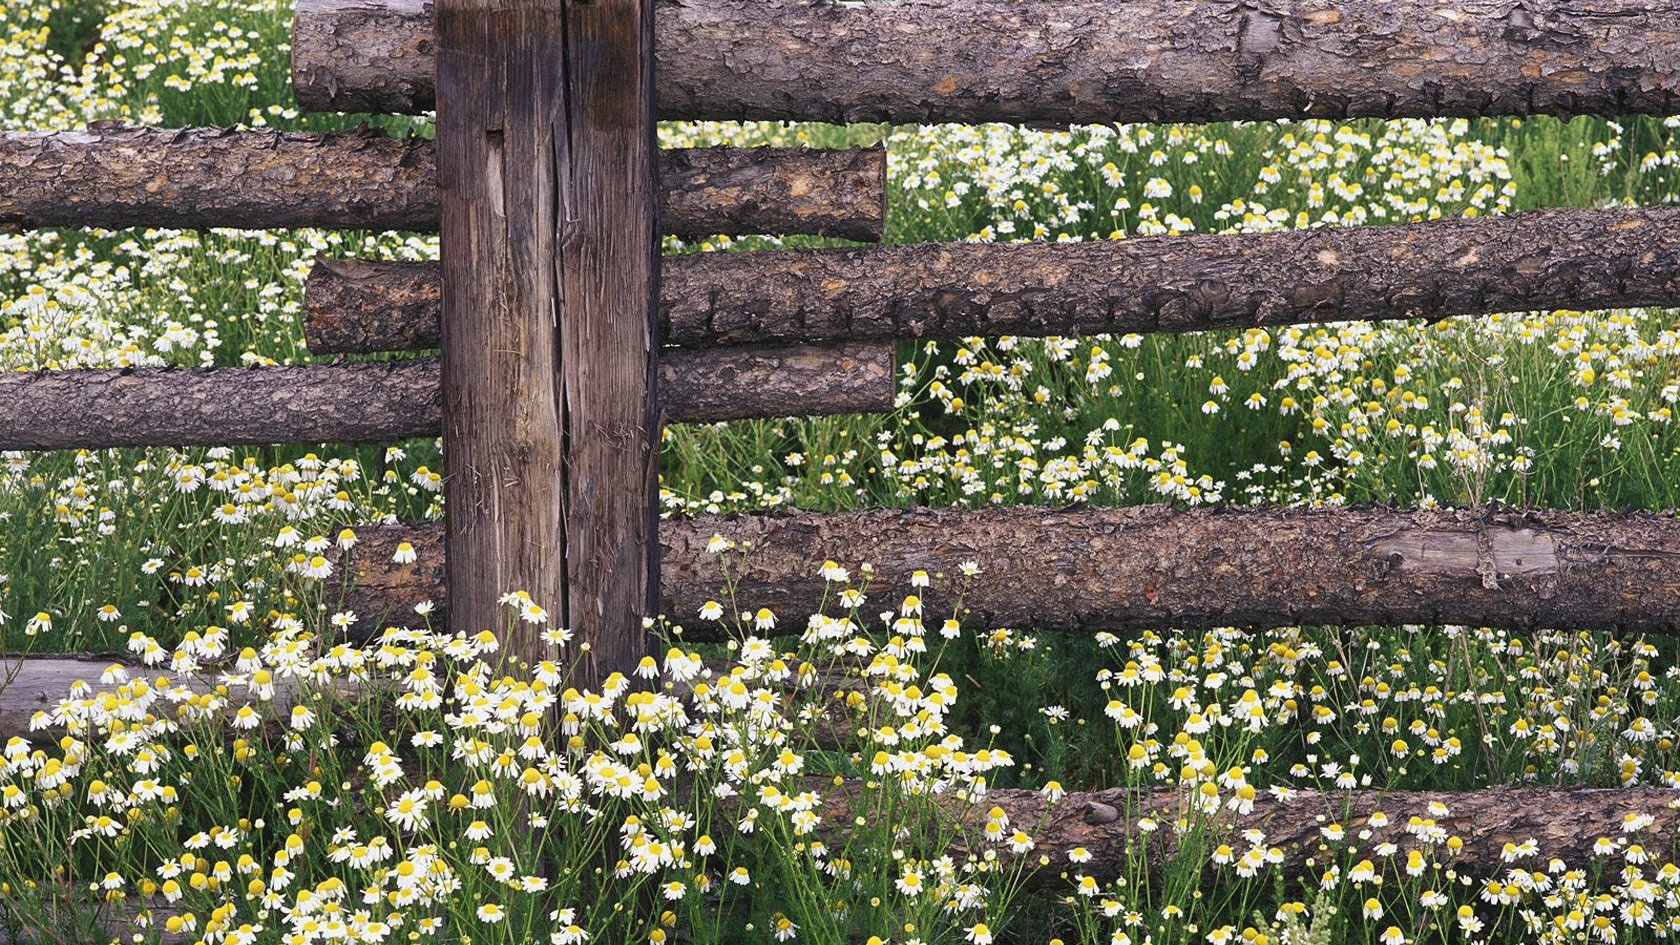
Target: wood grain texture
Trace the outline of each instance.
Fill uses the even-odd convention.
[[[397,361],[269,367],[74,370],[0,374],[0,399],[9,405],[0,416],[0,450],[90,449],[124,446],[246,445],[280,443],[379,442],[438,435],[441,430],[441,369],[437,358]],[[897,359],[891,343],[862,342],[811,346],[751,346],[714,350],[663,349],[659,362],[662,421],[672,423],[877,412],[893,409]]]
[[[1078,244],[931,244],[848,250],[806,250],[692,254],[664,260],[660,315],[663,340],[685,345],[967,336],[1171,332],[1345,320],[1372,320],[1573,308],[1584,309],[1672,305],[1680,298],[1680,207],[1613,210],[1539,210],[1492,218],[1443,220],[1405,225],[1315,229],[1283,233],[1149,237]],[[439,292],[436,269],[425,264],[322,261],[310,276],[305,293],[305,335],[313,352],[334,353],[425,348],[437,345]]]
[[[658,116],[668,119],[756,119],[852,122],[1022,122],[1026,123],[1187,122],[1284,118],[1410,117],[1551,114],[1680,113],[1680,9],[1636,0],[1459,0],[1449,6],[1418,0],[1275,0],[1262,4],[1188,4],[1167,0],[1138,0],[1117,16],[1111,3],[1057,0],[874,0],[866,5],[804,0],[683,0],[658,6]],[[431,107],[427,4],[416,0],[306,0],[300,3],[294,31],[294,85],[304,108],[412,112]]]
[[[657,561],[651,534],[657,494],[655,313],[660,247],[655,190],[651,0],[439,0],[436,6],[444,419],[451,626],[500,627],[502,593],[523,589],[550,612],[552,625],[573,631],[567,655],[580,686],[635,666],[646,648],[643,620],[653,611]],[[554,655],[537,628],[526,628],[504,649],[510,659],[534,662]]]
[[[79,132],[0,132],[0,224],[34,227],[63,226],[203,228],[265,228],[306,227],[435,231],[439,227],[436,144],[429,139],[393,137],[374,131],[312,133],[231,130],[215,128],[162,129],[103,125]],[[661,151],[658,191],[664,228],[674,235],[812,234],[863,240],[879,240],[884,219],[886,163],[884,149],[718,148]]]
[[[708,599],[725,599],[722,564],[705,546],[716,533],[753,547],[744,560],[731,562],[735,599],[745,608],[771,607],[795,633],[831,593],[818,574],[829,557],[850,568],[871,562],[876,570],[866,614],[898,605],[915,570],[946,576],[925,596],[929,620],[941,619],[957,594],[959,565],[975,561],[983,572],[963,585],[964,626],[980,631],[1000,626],[1071,632],[1172,627],[1417,624],[1680,633],[1680,519],[1671,514],[1578,513],[1540,510],[1196,509],[1144,507],[867,510],[827,514],[787,512],[664,520],[661,524],[663,611],[699,639],[709,628],[694,616]],[[357,612],[403,617],[419,599],[440,600],[441,547],[429,526],[394,526],[365,534],[345,575],[365,578],[364,590],[351,589]],[[390,550],[402,539],[413,543],[421,558],[409,567],[392,564]]]

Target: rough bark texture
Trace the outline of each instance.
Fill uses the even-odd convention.
[[[658,152],[662,186],[662,218],[671,229],[673,220],[697,221],[701,226],[691,224],[671,230],[682,234],[813,234],[864,241],[880,240],[885,217],[887,164],[883,147],[838,149],[752,148],[721,147],[698,149],[669,149]]]
[[[896,380],[896,351],[891,343],[856,342],[839,344],[749,347],[703,351],[665,350],[661,360],[661,413],[666,419],[693,422],[721,421],[741,418],[885,412],[893,408]]]
[[[269,367],[66,370],[0,374],[0,449],[40,450],[159,445],[173,446],[386,441],[437,434],[441,401],[436,362],[404,361]]]
[[[292,46],[292,86],[297,99],[310,109],[376,113],[431,110],[435,107],[435,44],[432,26],[432,0],[297,0],[293,23]]]
[[[1186,4],[1168,0],[1139,0],[1117,16],[1111,4],[1057,0],[982,0],[955,6],[947,0],[880,0],[867,4],[798,0],[687,0],[658,6],[658,116],[670,119],[768,119],[852,122],[1024,122],[1075,123],[1243,120],[1252,119],[1680,112],[1680,10],[1631,0],[1461,0],[1448,8],[1418,0],[1279,0],[1262,4]],[[306,109],[416,112],[431,106],[428,5],[418,0],[307,0],[299,5],[294,34],[294,87]]]
[[[441,335],[441,271],[436,261],[415,263],[318,257],[306,281],[303,302],[305,317],[303,329],[306,346],[313,355],[388,351],[432,349],[439,347]],[[670,287],[669,260],[662,271],[661,290],[666,293]]]
[[[92,449],[119,446],[358,442],[380,442],[440,434],[440,368],[435,358],[398,361],[275,367],[47,371],[0,375],[0,398],[8,407],[0,416],[0,450]],[[883,412],[893,408],[896,355],[890,343],[863,342],[831,345],[694,350],[664,349],[658,362],[663,422],[713,422],[736,419]]]
[[[1598,858],[1591,849],[1599,838],[1642,843],[1658,864],[1680,856],[1680,811],[1673,806],[1678,792],[1658,787],[1611,789],[1523,786],[1504,786],[1472,791],[1297,791],[1287,801],[1263,791],[1245,816],[1226,810],[1214,816],[1223,840],[1240,853],[1249,846],[1241,840],[1242,830],[1262,829],[1267,843],[1284,851],[1283,872],[1293,878],[1316,878],[1327,866],[1368,858],[1391,878],[1397,878],[1410,850],[1416,849],[1463,875],[1478,878],[1497,877],[1513,866],[1543,871],[1553,857],[1580,869],[1598,861],[1612,877],[1621,865],[1619,855]],[[991,847],[1008,859],[1007,845],[987,843],[982,834],[990,807],[1003,807],[1012,825],[1032,834],[1037,846],[1024,855],[1035,867],[1041,854],[1050,862],[1033,870],[1029,880],[1036,887],[1069,890],[1068,878],[1081,873],[1104,880],[1158,870],[1177,850],[1170,824],[1188,811],[1186,794],[1177,788],[1146,791],[1120,789],[1070,793],[1051,805],[1039,791],[995,788],[978,805],[949,802],[957,843],[947,850],[955,855]],[[860,789],[854,781],[837,788],[828,782],[815,787],[824,794],[823,831],[833,841],[841,840]],[[1413,817],[1428,820],[1464,844],[1456,854],[1422,844],[1407,828]],[[1505,844],[1520,845],[1531,839],[1538,843],[1537,854],[1507,863],[1503,857]],[[1649,814],[1656,819],[1645,831],[1631,836],[1623,830],[1623,818],[1629,814]],[[1346,839],[1331,845],[1320,831],[1333,823],[1346,827]],[[1151,835],[1136,829],[1138,818],[1154,817],[1163,827]],[[1082,865],[1068,860],[1068,851],[1083,846],[1092,858]],[[1400,850],[1393,861],[1377,855],[1376,846],[1391,842]],[[1430,804],[1445,804],[1447,816],[1432,815]],[[1382,826],[1371,826],[1370,817],[1380,813],[1388,818]]]
[[[327,596],[336,610],[351,610],[359,616],[357,627],[373,634],[388,626],[412,626],[419,620],[413,608],[426,601],[440,606],[427,617],[435,624],[439,615],[447,618],[444,562],[444,539],[442,523],[428,522],[408,524],[386,524],[355,527],[358,543],[332,578],[337,583]],[[418,556],[412,563],[398,564],[393,558],[403,542],[410,543]]]
[[[100,125],[81,132],[0,132],[0,224],[27,226],[305,228],[310,227],[435,231],[439,225],[436,145],[429,139],[392,137],[376,131],[312,133],[225,130],[214,128],[162,129]],[[871,240],[880,238],[885,202],[885,158],[883,149],[710,148],[669,150],[660,154],[659,192],[664,228],[675,235],[813,234]]]
[[[1680,207],[1627,210],[1541,210],[1494,218],[1264,234],[1173,236],[1078,244],[932,244],[861,249],[692,254],[664,260],[660,322],[666,342],[690,345],[852,339],[1184,331],[1337,320],[1371,320],[1550,309],[1668,305],[1680,296]],[[305,291],[306,333],[312,351],[327,353],[397,350],[437,345],[437,271],[425,264],[332,262],[318,265]]]
[[[0,223],[32,227],[61,226],[202,228],[207,227],[264,228],[315,227],[422,230],[436,228],[435,161],[430,142],[369,131],[313,133],[228,130],[217,128],[155,129],[113,124],[66,132],[7,132],[0,135]]]
[[[1680,519],[1668,514],[1493,510],[1412,511],[1373,507],[1326,510],[1176,510],[1163,505],[1117,509],[870,510],[827,514],[793,512],[667,520],[661,523],[663,610],[695,634],[707,631],[694,614],[724,589],[720,560],[704,548],[715,533],[752,547],[742,560],[730,561],[737,601],[748,607],[769,606],[796,630],[826,597],[819,564],[830,557],[849,567],[871,562],[876,574],[866,613],[897,605],[916,569],[943,576],[927,596],[928,619],[936,619],[963,587],[964,624],[972,628],[1013,627],[1050,631],[1118,630],[1167,627],[1406,624],[1456,623],[1490,627],[1597,629],[1670,634],[1680,632]],[[440,547],[430,526],[389,526],[366,534],[344,576],[359,575],[355,610],[396,621],[421,599],[440,600]],[[421,558],[407,567],[392,564],[390,551],[401,539],[413,542]],[[963,561],[976,561],[982,573],[963,582],[956,572]]]
[[[439,185],[443,298],[443,448],[448,459],[446,543],[450,560],[448,614],[452,626],[490,628],[502,625],[501,594],[524,590],[576,637],[568,657],[580,686],[594,685],[612,670],[631,671],[647,648],[642,620],[656,607],[657,546],[652,536],[657,499],[656,322],[660,243],[656,199],[656,147],[652,103],[652,0],[437,0]],[[504,647],[509,659],[535,663],[556,653],[537,627],[528,626]]]

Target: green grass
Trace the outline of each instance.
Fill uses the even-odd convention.
[[[1680,336],[1672,310],[1619,313],[1531,313],[1420,324],[1322,326],[1137,338],[947,340],[902,346],[904,406],[887,415],[676,426],[666,431],[661,472],[667,510],[840,509],[886,505],[1376,502],[1666,509],[1680,505]],[[1173,692],[1182,683],[1214,705],[1282,686],[1297,714],[1256,732],[1217,726],[1198,738],[1216,768],[1253,764],[1270,783],[1330,784],[1322,762],[1358,758],[1382,789],[1461,789],[1516,780],[1607,785],[1662,782],[1675,759],[1675,646],[1570,634],[1527,635],[1438,628],[1286,629],[1265,634],[1166,632],[1102,641],[970,629],[930,661],[962,687],[951,728],[1017,757],[995,784],[1087,786],[1156,783],[1127,759],[1135,746],[1166,767],[1174,737],[1195,725]],[[1166,231],[1272,230],[1305,225],[1401,222],[1540,207],[1670,203],[1676,195],[1674,130],[1662,119],[1268,124],[1041,131],[867,126],[666,126],[665,143],[891,145],[887,242],[1130,237]],[[440,515],[440,500],[417,473],[445,466],[433,441],[397,447],[304,446],[238,450],[120,450],[0,459],[0,650],[121,650],[137,631],[170,645],[231,620],[230,603],[256,601],[255,619],[231,626],[235,646],[261,643],[289,614],[320,623],[319,591],[285,567],[295,548],[275,546],[282,526],[330,540],[345,523]],[[194,364],[304,361],[299,310],[303,274],[316,254],[428,258],[436,241],[405,234],[57,232],[0,236],[0,367],[109,366],[141,359]],[[47,29],[0,54],[1,75],[45,74],[51,89],[16,81],[0,87],[12,128],[121,116],[167,126],[251,124],[312,129],[355,127],[366,117],[296,115],[287,85],[286,8],[265,2],[141,4],[107,2],[32,6],[18,27]],[[766,884],[810,900],[753,908],[761,928],[796,906],[810,935],[846,933],[813,897],[828,885],[770,852],[754,864]],[[1209,886],[1197,916],[1270,928],[1280,904],[1313,898],[1299,889],[1230,882]],[[1072,939],[1106,940],[1111,924],[1084,900],[1069,909],[1019,903],[1018,929],[1051,928]],[[1152,908],[1199,901],[1208,836],[1196,835],[1162,884],[1135,894]],[[1376,941],[1352,891],[1333,892],[1309,910],[1343,941]],[[823,240],[758,238],[669,245],[671,251],[827,246]],[[1113,680],[1131,662],[1154,660],[1172,670],[1167,681],[1123,690]],[[241,64],[180,84],[210,46]],[[812,751],[812,767],[855,774],[857,757]],[[312,776],[347,781],[356,760],[327,755]],[[1114,724],[1114,699],[1158,728],[1155,735]],[[372,119],[394,133],[431,133],[423,119]],[[1625,733],[1642,716],[1661,731],[1648,744]],[[872,875],[872,892],[892,901],[890,882]],[[230,501],[249,522],[217,521]],[[366,741],[382,720],[353,720]],[[271,802],[299,775],[284,768]],[[1418,890],[1404,885],[1383,894],[1404,902]],[[225,821],[252,811],[199,811]],[[1181,928],[1156,940],[1198,940]],[[176,830],[154,824],[160,846]],[[38,612],[52,627],[29,632]]]

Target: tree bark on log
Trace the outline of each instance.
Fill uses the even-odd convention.
[[[751,549],[744,555],[728,553],[736,600],[743,608],[771,607],[795,633],[823,601],[835,597],[818,572],[824,559],[875,566],[866,614],[898,606],[916,569],[941,577],[924,597],[928,621],[943,618],[961,587],[964,626],[1068,632],[1222,626],[1460,624],[1517,629],[1554,628],[1673,634],[1680,632],[1680,517],[1653,513],[1582,513],[1538,510],[1250,509],[1178,509],[1155,505],[1125,508],[1037,508],[871,510],[831,513],[790,512],[669,519],[661,523],[663,611],[697,639],[720,632],[694,617],[706,600],[725,600],[722,562],[705,547],[718,533]],[[443,563],[436,531],[429,526],[383,526],[366,531],[341,576],[351,584],[334,595],[377,624],[409,619],[414,603],[441,600]],[[390,560],[398,541],[412,542],[420,558],[406,567]],[[967,579],[956,576],[963,562],[977,562],[981,574]]]
[[[1400,877],[1409,852],[1416,849],[1445,867],[1474,878],[1495,878],[1514,866],[1542,872],[1553,857],[1581,870],[1602,862],[1607,877],[1614,877],[1622,862],[1619,855],[1595,856],[1593,846],[1599,838],[1641,843],[1658,864],[1680,856],[1680,811],[1673,805],[1680,794],[1669,788],[1643,787],[1609,789],[1529,786],[1501,786],[1471,791],[1293,791],[1286,800],[1260,790],[1248,815],[1225,810],[1200,821],[1219,833],[1212,846],[1225,841],[1240,855],[1248,846],[1241,833],[1252,828],[1265,832],[1265,845],[1284,851],[1283,872],[1291,879],[1314,879],[1331,865],[1366,858],[1392,880]],[[1037,846],[1025,854],[1031,887],[1069,891],[1073,875],[1086,874],[1105,881],[1142,872],[1157,874],[1179,848],[1170,824],[1190,811],[1183,789],[1133,790],[1120,788],[1068,794],[1052,804],[1038,790],[992,789],[977,806],[950,801],[959,824],[952,856],[993,848],[1006,860],[1013,855],[1004,844],[987,842],[982,835],[990,806],[1003,807],[1011,824],[1031,834]],[[833,842],[842,842],[861,788],[856,782],[818,785],[824,796],[822,833]],[[1413,817],[1430,822],[1464,844],[1455,854],[1439,844],[1431,848],[1408,829]],[[1531,839],[1538,843],[1536,854],[1505,861],[1505,844],[1520,846]],[[1624,817],[1649,814],[1655,821],[1635,835],[1624,830]],[[1335,823],[1346,828],[1346,839],[1332,845],[1320,832]],[[1161,829],[1147,835],[1136,827],[1139,817],[1155,818]],[[1081,846],[1092,856],[1088,863],[1073,864],[1067,853]],[[1378,844],[1393,843],[1399,850],[1392,861],[1377,854]],[[1435,804],[1446,806],[1445,817],[1431,812]],[[1037,868],[1039,856],[1049,857],[1049,864]]]
[[[440,370],[435,358],[397,361],[261,367],[69,370],[0,374],[0,398],[9,405],[0,418],[0,450],[90,449],[125,446],[245,445],[278,443],[381,442],[438,434],[441,427]],[[711,351],[667,349],[659,362],[663,422],[714,422],[739,419],[890,411],[895,398],[896,353],[891,344],[865,342],[822,346],[750,347]]]
[[[1282,0],[1264,6],[1187,4],[1158,0],[1129,3],[1124,17],[1102,3],[891,0],[862,5],[796,0],[691,0],[660,5],[657,21],[657,112],[664,119],[755,119],[849,122],[1010,122],[1033,123],[1186,122],[1288,118],[1413,117],[1550,114],[1680,113],[1680,13],[1634,0],[1532,0],[1517,7],[1494,0],[1470,0],[1453,5],[1450,16],[1420,0]],[[433,70],[429,5],[422,0],[301,0],[293,24],[293,85],[300,102],[309,110],[411,112],[432,108]]]
[[[664,419],[673,422],[713,422],[751,418],[887,412],[893,409],[896,386],[897,355],[892,343],[854,342],[826,345],[761,346],[711,350],[667,349],[660,363],[660,408]]]
[[[805,234],[872,242],[881,239],[886,209],[887,160],[884,146],[839,149],[715,147],[659,150],[658,166],[661,183],[661,220],[666,230],[680,236],[763,234],[791,235]]]
[[[0,400],[8,405],[0,415],[0,449],[44,450],[163,445],[177,446],[333,442],[374,442],[437,435],[441,405],[439,377],[436,361],[404,360],[316,365],[204,368],[90,369],[0,374]]]
[[[228,130],[216,128],[162,129],[98,125],[82,132],[0,132],[0,225],[265,229],[303,227],[436,231],[439,226],[436,143],[430,139],[393,137],[374,131],[312,133]],[[879,239],[884,218],[886,161],[883,149],[721,148],[667,150],[660,153],[659,190],[664,228],[675,235],[812,234],[868,241]]]
[[[1540,210],[1493,218],[1444,220],[1404,225],[1314,229],[1282,233],[1148,237],[1076,244],[928,244],[860,249],[709,253],[667,257],[662,272],[661,326],[667,343],[694,345],[895,338],[1174,332],[1343,320],[1375,320],[1569,308],[1589,309],[1668,305],[1680,300],[1680,207],[1624,210]],[[360,352],[431,347],[437,344],[438,290],[436,269],[426,263],[322,262],[312,274],[305,292],[305,334],[312,352]]]

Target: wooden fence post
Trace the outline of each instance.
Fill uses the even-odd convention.
[[[450,627],[463,631],[500,626],[506,617],[497,600],[504,592],[523,588],[574,636],[565,654],[577,685],[595,685],[613,669],[629,669],[645,650],[642,621],[654,608],[656,461],[654,326],[659,246],[654,194],[654,133],[651,92],[651,0],[438,0],[436,26],[443,305],[442,337]],[[505,642],[508,657],[535,660],[554,656],[536,627]]]

